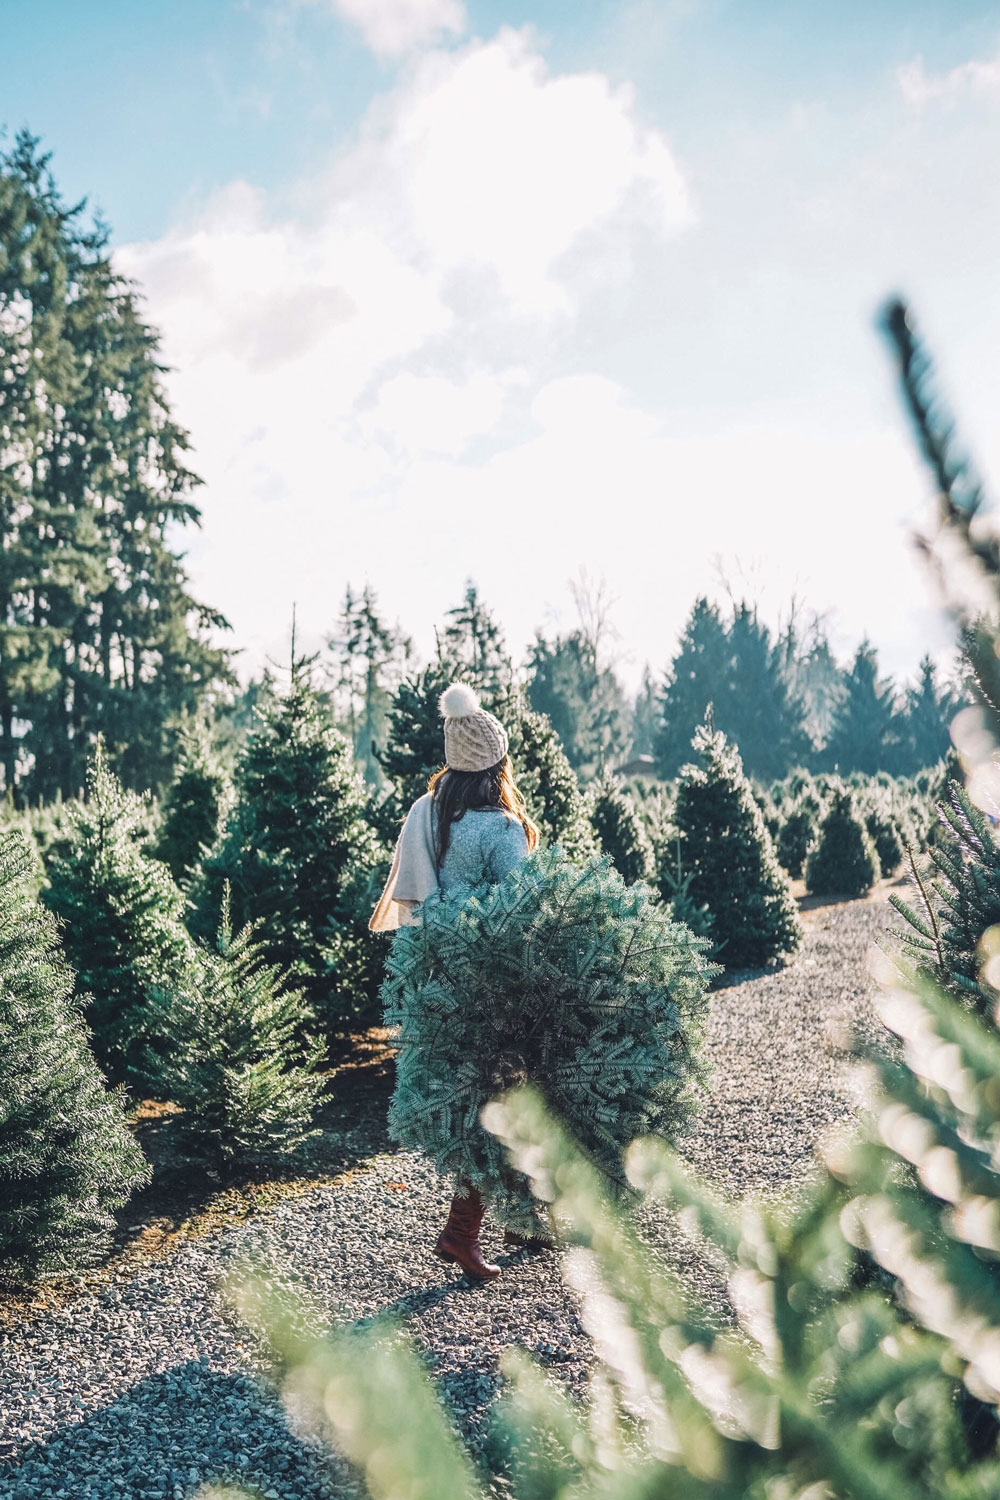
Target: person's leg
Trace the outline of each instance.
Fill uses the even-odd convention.
[[[476,1188],[469,1186],[466,1195],[456,1194],[452,1200],[447,1223],[435,1246],[436,1253],[443,1259],[456,1262],[475,1280],[489,1280],[500,1275],[500,1267],[485,1261],[478,1239],[484,1212],[482,1197]]]

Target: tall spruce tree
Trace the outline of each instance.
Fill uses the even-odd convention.
[[[587,798],[589,818],[602,850],[627,883],[653,880],[656,864],[653,847],[648,837],[641,817],[620,778],[607,774],[588,789]]]
[[[724,694],[728,671],[728,645],[726,628],[719,608],[701,596],[693,605],[662,689],[659,707],[659,721],[654,750],[661,775],[668,779],[673,778],[688,758],[694,733],[705,717],[708,707]]]
[[[745,775],[737,748],[708,723],[697,730],[693,744],[703,763],[685,767],[679,780],[675,815],[684,869],[691,873],[687,897],[696,908],[706,904],[711,914],[711,934],[727,969],[760,966],[798,947],[802,928],[786,876],[781,869],[760,808]]]
[[[945,757],[950,747],[950,725],[965,699],[953,686],[940,684],[936,665],[928,655],[920,663],[917,681],[907,689],[905,697],[900,772],[911,774],[937,763]]]
[[[151,1032],[147,993],[150,986],[176,983],[186,972],[191,959],[191,944],[184,925],[185,901],[165,865],[145,851],[149,800],[124,788],[109,767],[100,739],[86,774],[86,800],[69,808],[67,842],[53,851],[42,898],[59,919],[68,956],[76,974],[76,995],[85,1005],[85,1015],[93,1033],[95,1053],[111,1077],[121,1081],[135,1069],[144,1081],[151,1081],[141,1067],[141,1059],[155,1038]]]
[[[111,1241],[115,1212],[150,1175],[142,1153],[126,1127],[122,1095],[109,1089],[90,1051],[88,1034],[73,996],[74,979],[60,948],[55,920],[35,899],[36,873],[28,842],[17,828],[0,830],[0,1281],[13,1285],[78,1268],[95,1260]]]
[[[305,992],[321,1026],[329,1033],[339,1032],[374,1006],[380,979],[380,951],[370,942],[366,924],[376,897],[374,883],[385,856],[371,823],[369,795],[354,763],[352,748],[333,723],[330,712],[312,679],[315,659],[297,655],[293,635],[289,688],[264,699],[235,769],[233,805],[216,849],[206,860],[192,888],[194,930],[208,942],[214,937],[225,881],[231,885],[234,924],[258,923],[268,961],[286,971]]]
[[[823,753],[825,767],[844,775],[857,770],[871,775],[880,770],[896,771],[900,760],[904,723],[896,703],[894,686],[890,680],[880,679],[876,648],[866,639],[858,646],[851,668],[844,676],[844,695],[835,715],[831,732]]]
[[[386,741],[387,723],[395,689],[406,671],[412,656],[412,644],[399,628],[390,626],[380,615],[375,592],[368,583],[359,595],[348,585],[337,630],[327,643],[333,658],[332,683],[340,716],[366,780],[377,786],[384,780],[379,754]]]
[[[444,624],[438,635],[438,656],[441,664],[452,676],[468,682],[477,689],[485,700],[494,700],[510,689],[513,679],[513,667],[500,624],[482,600],[476,585],[470,580],[467,584],[461,603],[447,612]]]
[[[87,757],[99,731],[105,736],[109,758],[130,786],[158,786],[167,780],[173,749],[171,724],[183,710],[194,711],[209,689],[233,679],[226,654],[211,643],[224,618],[191,597],[180,558],[170,547],[177,530],[200,519],[191,497],[198,482],[186,465],[187,435],[174,423],[164,395],[155,336],[139,315],[135,289],[112,265],[106,227],[84,223],[84,204],[64,205],[36,139],[22,131],[9,151],[0,154],[0,376],[3,407],[3,454],[0,471],[0,758],[5,786],[25,801],[79,794]]]
[[[201,858],[214,847],[230,794],[230,781],[214,743],[214,738],[206,724],[196,722],[182,732],[180,757],[164,800],[162,822],[155,848],[156,856],[167,865],[176,882],[183,887],[188,881]]]
[[[598,775],[619,759],[628,746],[630,735],[629,715],[624,692],[612,668],[600,665],[591,641],[581,629],[549,640],[538,634],[530,654],[526,692],[530,706],[548,717],[574,770],[584,781]]]
[[[312,1016],[301,991],[284,983],[280,970],[265,961],[263,946],[250,924],[234,935],[232,930],[229,887],[225,887],[215,945],[198,949],[195,962],[181,984],[151,990],[150,1003],[155,1007],[158,1033],[168,1043],[159,1070],[166,1095],[184,1110],[179,1131],[192,1152],[229,1163],[286,1156],[310,1134],[311,1119],[325,1081],[315,1073],[324,1053],[323,1043],[307,1035]]]
[[[805,759],[811,747],[805,726],[805,706],[793,689],[787,657],[787,643],[775,639],[754,608],[745,602],[734,605],[731,619],[724,621],[718,609],[703,598],[696,601],[662,692],[656,752],[662,775],[674,776],[687,755],[692,736],[711,705],[714,724],[738,744],[746,772],[763,780],[774,780]]]

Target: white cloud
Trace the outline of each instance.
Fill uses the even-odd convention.
[[[919,109],[932,102],[954,103],[965,97],[1000,96],[1000,55],[990,60],[970,60],[941,73],[927,73],[922,58],[918,58],[900,67],[897,72],[898,84],[905,100]]]
[[[187,539],[196,587],[229,615],[253,665],[279,649],[295,599],[304,633],[329,627],[345,582],[372,578],[390,608],[418,630],[456,599],[466,575],[508,551],[500,497],[487,492],[485,513],[461,498],[481,491],[480,469],[490,450],[515,444],[532,430],[530,399],[546,382],[545,365],[572,338],[584,288],[613,285],[628,275],[630,246],[671,238],[693,217],[682,175],[664,138],[638,121],[634,98],[597,74],[552,76],[528,34],[505,30],[495,40],[423,57],[402,85],[374,103],[355,140],[321,179],[300,183],[279,214],[261,191],[238,181],[206,205],[196,222],[178,226],[159,241],[120,249],[119,265],[143,285],[152,321],[162,329],[174,410],[193,436],[205,523],[201,537]],[[539,396],[534,417],[554,434],[590,416],[595,389],[586,381],[551,386]],[[544,494],[524,471],[518,504],[544,511],[553,496],[546,469]]]
[[[430,650],[433,626],[474,575],[519,649],[539,623],[568,615],[566,581],[581,565],[609,582],[634,681],[644,660],[663,665],[696,592],[714,589],[713,556],[765,557],[773,594],[783,604],[792,592],[839,608],[842,627],[856,639],[865,630],[906,658],[927,587],[906,553],[901,513],[920,486],[904,439],[875,425],[845,438],[833,417],[811,431],[741,378],[745,421],[692,403],[675,421],[639,402],[627,387],[623,308],[686,397],[687,364],[716,307],[749,339],[754,328],[754,235],[782,218],[762,211],[759,163],[722,225],[751,267],[743,282],[721,261],[699,283],[690,262],[704,255],[704,238],[688,247],[686,282],[664,250],[696,219],[684,177],[664,134],[644,123],[632,92],[598,73],[552,74],[530,31],[504,30],[495,38],[417,57],[403,82],[372,105],[353,142],[320,178],[298,184],[277,209],[265,194],[237,182],[159,242],[123,248],[119,263],[147,289],[151,319],[162,328],[176,416],[192,431],[205,523],[201,537],[185,539],[196,590],[231,617],[249,669],[282,652],[294,600],[304,639],[317,642],[334,621],[345,583],[373,582],[385,606]],[[790,281],[775,271],[784,302]],[[787,198],[788,173],[774,175]]]
[[[360,30],[366,43],[379,56],[395,57],[431,44],[444,36],[459,36],[466,29],[466,13],[461,0],[327,0],[336,12]]]

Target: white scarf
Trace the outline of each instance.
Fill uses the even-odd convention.
[[[410,809],[397,840],[391,869],[384,888],[368,925],[371,931],[392,931],[403,925],[414,925],[415,921],[410,907],[401,903],[420,903],[439,888],[432,829],[433,796],[428,793],[420,797]]]

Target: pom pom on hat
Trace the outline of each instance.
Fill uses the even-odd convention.
[[[440,700],[440,711],[443,716],[448,718],[465,717],[480,711],[480,703],[476,691],[469,685],[462,683],[453,683],[442,694]]]
[[[440,696],[439,707],[444,719],[445,748],[447,765],[451,770],[472,771],[487,770],[502,760],[508,751],[508,736],[502,724],[491,714],[480,706],[478,694],[469,684],[452,683]]]

